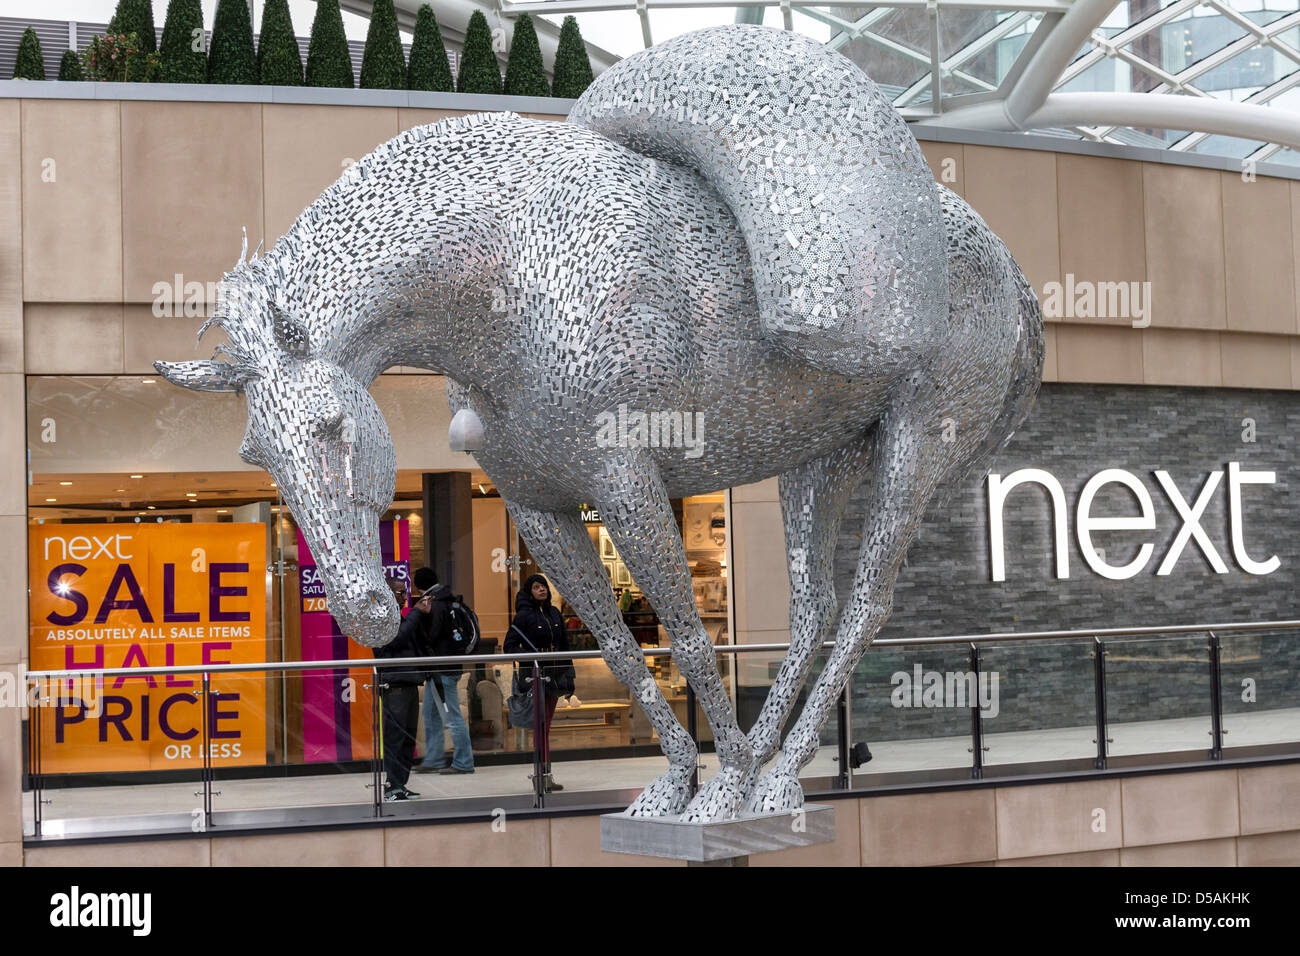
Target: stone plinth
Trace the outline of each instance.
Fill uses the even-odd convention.
[[[742,816],[732,820],[703,823],[686,823],[670,818],[629,817],[622,814],[606,814],[601,816],[601,847],[603,851],[702,862],[708,862],[744,857],[753,854],[831,842],[835,839],[835,814],[832,806],[812,804],[794,812],[756,816]]]

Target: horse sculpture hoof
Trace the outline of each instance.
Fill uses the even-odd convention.
[[[748,772],[740,768],[722,768],[698,792],[681,817],[682,822],[701,823],[734,818],[744,803],[745,793],[743,785]]]
[[[755,814],[772,814],[792,811],[802,807],[804,802],[803,793],[796,774],[774,769],[763,776],[746,802],[745,812]]]
[[[690,769],[672,767],[665,773],[657,777],[642,791],[625,812],[625,816],[656,817],[676,816],[683,812],[690,801],[690,789],[689,785]]]

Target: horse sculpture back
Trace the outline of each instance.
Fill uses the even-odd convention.
[[[576,105],[570,125],[502,115],[453,119],[402,134],[358,163],[308,209],[265,258],[239,265],[225,284],[238,293],[214,320],[228,331],[230,362],[156,363],[160,373],[186,388],[244,391],[251,421],[240,455],[270,470],[316,558],[330,609],[346,633],[370,647],[391,641],[398,617],[377,556],[378,519],[391,501],[395,466],[391,437],[366,387],[389,365],[419,366],[447,375],[450,407],[481,439],[474,456],[496,485],[530,550],[599,641],[606,661],[650,719],[670,763],[627,812],[702,821],[799,807],[798,772],[815,754],[821,727],[862,653],[889,613],[895,577],[918,524],[940,486],[980,466],[1027,413],[1042,375],[1042,324],[1035,297],[1002,244],[960,198],[934,183],[905,124],[856,66],[811,41],[758,26],[701,30],[630,58],[603,74]],[[790,648],[754,727],[742,732],[698,614],[670,499],[778,476],[791,590]],[[695,690],[714,732],[720,772],[693,792],[697,755],[626,627],[577,509],[583,501],[598,507],[620,555],[670,635],[675,662]],[[859,483],[872,491],[854,588],[841,605],[831,583],[831,565],[844,506]],[[689,449],[609,430],[610,415],[657,410],[707,427]],[[839,607],[835,647],[774,764],[780,733]]]

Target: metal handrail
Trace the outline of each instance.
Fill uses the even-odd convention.
[[[24,677],[32,679],[78,677],[237,673],[377,668],[381,670],[399,666],[432,666],[445,664],[498,663],[601,658],[600,650],[423,657],[313,661],[229,663],[154,667],[82,668],[25,672]],[[972,635],[950,635],[876,639],[870,647],[889,647],[958,644],[978,645],[1018,641],[1055,640],[1088,640],[1124,636],[1152,636],[1197,633],[1300,629],[1300,620],[1096,628],[1090,629],[1013,632]],[[717,655],[786,651],[791,646],[787,643],[714,645]],[[671,647],[643,649],[646,657],[671,656]],[[824,649],[834,648],[834,641],[821,644]]]

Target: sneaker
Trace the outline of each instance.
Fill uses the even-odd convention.
[[[427,765],[422,763],[417,765],[413,768],[416,773],[424,773],[445,772],[447,768],[446,765]]]
[[[408,799],[407,793],[404,788],[396,787],[386,787],[384,793],[384,801],[389,802],[404,801]]]
[[[442,775],[467,774],[474,774],[474,768],[464,769],[460,769],[453,766],[438,769],[438,773]]]
[[[418,798],[420,794],[411,790],[404,786],[401,789],[406,799]]]
[[[545,792],[561,791],[564,789],[562,785],[554,781],[553,777],[549,773],[544,775],[544,788]]]

